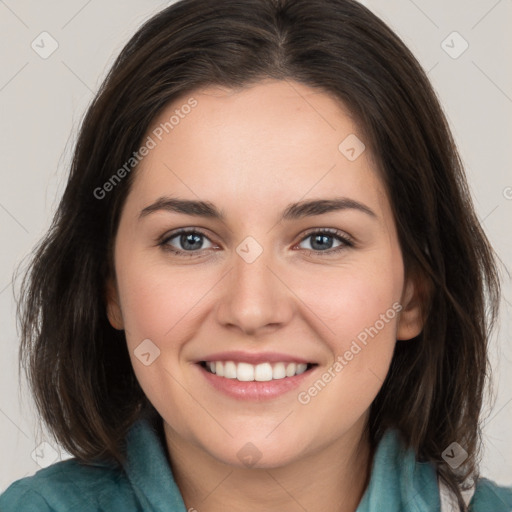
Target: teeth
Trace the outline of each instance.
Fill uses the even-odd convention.
[[[273,375],[272,366],[268,363],[263,363],[256,366],[254,372],[254,380],[259,381],[268,381],[272,380]]]
[[[235,363],[231,361],[229,361],[224,363],[224,377],[232,379],[236,379],[237,375],[237,369]]]
[[[294,376],[296,371],[297,367],[294,363],[288,363],[288,365],[286,367],[285,374],[286,372],[286,377],[289,377]]]
[[[236,376],[237,380],[242,381],[251,381],[255,380],[255,368],[253,365],[246,363],[238,363],[236,371]]]
[[[267,362],[256,365],[244,362],[236,363],[232,361],[210,361],[205,364],[209,371],[221,377],[232,379],[236,379],[243,382],[256,381],[261,382],[282,379],[286,377],[290,377],[304,373],[307,368],[307,364],[301,363],[286,363],[280,362],[271,364]]]
[[[307,368],[307,364],[298,364],[297,367],[296,373],[297,375],[301,374],[305,372]]]
[[[272,370],[272,378],[275,379],[281,379],[286,377],[286,373],[285,364],[283,363],[279,363],[275,364]]]

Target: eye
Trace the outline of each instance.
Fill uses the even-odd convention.
[[[166,237],[159,243],[164,249],[176,254],[187,256],[194,256],[203,250],[213,247],[213,245],[206,236],[205,234],[195,229],[183,229]],[[204,245],[204,240],[208,240],[211,245],[206,247]]]
[[[165,250],[179,256],[189,257],[196,256],[200,256],[203,251],[214,248],[215,246],[204,233],[196,228],[184,228],[165,236],[158,244]],[[325,228],[325,229],[310,231],[301,241],[298,245],[311,240],[309,244],[310,248],[303,248],[308,254],[321,255],[331,255],[340,251],[354,246],[354,242],[344,233],[335,229]],[[205,240],[209,245],[205,246]],[[338,245],[334,245],[337,241]]]
[[[306,248],[306,252],[315,254],[322,253],[332,254],[353,246],[355,245],[346,234],[336,229],[323,229],[310,232],[302,239],[301,244],[311,239],[310,248]],[[338,241],[339,245],[333,247],[334,241]]]

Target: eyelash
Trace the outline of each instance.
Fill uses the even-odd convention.
[[[308,231],[298,243],[301,243],[313,235],[325,234],[333,237],[339,240],[343,244],[334,249],[330,249],[323,251],[303,249],[309,255],[331,255],[336,254],[343,250],[354,247],[354,242],[345,234],[341,231],[329,228]],[[163,250],[170,252],[178,256],[189,257],[197,257],[201,250],[197,251],[186,251],[178,250],[169,245],[169,241],[183,234],[197,234],[209,239],[207,235],[199,229],[195,228],[182,228],[166,236],[158,242],[158,245],[162,247]]]

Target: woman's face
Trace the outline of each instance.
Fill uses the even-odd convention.
[[[333,97],[295,82],[269,80],[238,92],[214,87],[200,90],[167,107],[146,134],[147,153],[138,168],[121,217],[115,245],[116,283],[109,285],[109,317],[113,327],[125,329],[133,369],[147,397],[162,416],[167,436],[228,464],[270,467],[285,464],[360,436],[371,404],[388,371],[396,339],[409,339],[421,331],[420,315],[412,283],[404,283],[404,267],[388,198],[356,125]],[[176,234],[181,228],[193,234]]]

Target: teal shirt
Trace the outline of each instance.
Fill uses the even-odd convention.
[[[62,461],[39,471],[33,476],[16,481],[0,496],[0,512],[136,512],[187,512],[186,508],[167,459],[163,441],[152,424],[145,419],[134,424],[127,436],[127,461],[124,471],[105,465],[88,466],[80,464],[74,459]],[[432,464],[416,462],[413,451],[403,451],[398,433],[392,429],[385,433],[376,450],[369,484],[356,512],[439,512],[440,502],[435,469]],[[512,488],[499,487],[489,480],[480,479],[471,503],[473,512],[512,512]]]

